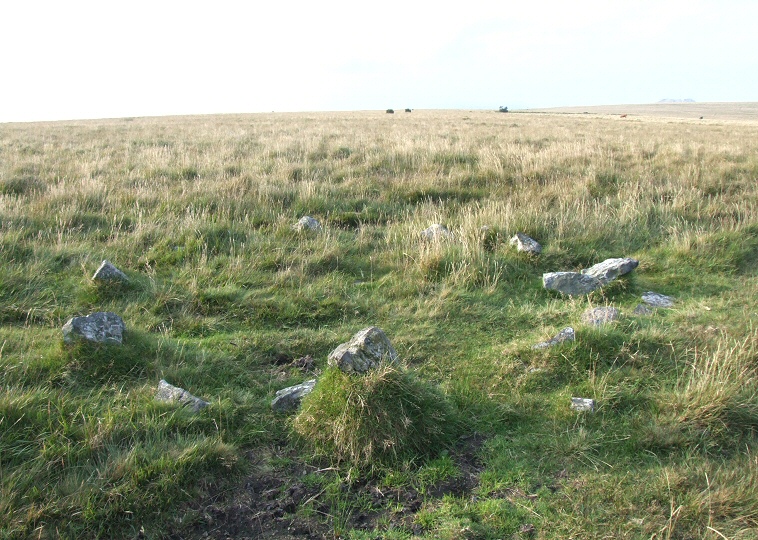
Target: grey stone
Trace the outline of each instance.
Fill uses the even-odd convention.
[[[272,409],[277,412],[285,412],[297,409],[300,405],[302,398],[312,392],[316,383],[316,379],[312,379],[300,384],[277,391],[274,399],[271,404]]]
[[[651,306],[657,308],[661,307],[666,308],[671,308],[674,304],[674,299],[671,297],[650,291],[648,291],[642,295],[642,301]]]
[[[447,228],[440,224],[434,224],[429,227],[421,232],[421,235],[424,240],[432,241],[433,240],[449,240],[453,238],[453,234]]]
[[[575,340],[575,330],[571,327],[566,327],[557,334],[551,339],[547,341],[539,343],[533,346],[532,349],[542,349],[550,347],[562,343]]]
[[[125,273],[124,273],[107,260],[103,260],[100,266],[93,275],[92,279],[96,281],[109,282],[119,281],[124,282],[129,281]]]
[[[174,386],[162,379],[159,383],[155,399],[165,402],[176,403],[183,407],[187,407],[195,413],[208,406],[209,403],[192,395],[184,389]]]
[[[571,397],[571,409],[578,411],[588,411],[592,412],[595,408],[595,401],[589,398]]]
[[[341,344],[331,352],[328,358],[328,364],[338,366],[343,372],[350,373],[356,372],[360,373],[365,372],[375,367],[383,360],[396,362],[398,357],[397,353],[389,340],[383,331],[377,327],[373,326],[357,332],[348,342]]]
[[[643,304],[638,304],[633,311],[633,314],[639,316],[648,316],[653,314],[654,309],[647,305]]]
[[[314,231],[318,231],[322,229],[320,222],[316,219],[310,216],[303,216],[293,227],[294,229],[300,231],[307,230]]]
[[[121,317],[114,313],[110,312],[97,312],[84,317],[74,317],[65,323],[62,329],[65,343],[72,343],[78,339],[83,339],[94,342],[101,343],[109,343],[122,344],[125,325]]]
[[[554,272],[543,274],[543,284],[546,289],[555,291],[572,296],[588,294],[602,286],[602,283],[595,277],[577,272]]]
[[[515,245],[518,252],[525,252],[536,255],[541,253],[542,247],[537,241],[525,234],[518,232],[510,240],[510,245]]]
[[[597,308],[592,308],[584,312],[581,319],[587,324],[595,326],[600,326],[619,319],[620,314],[619,310],[613,307],[595,307]]]
[[[606,285],[618,277],[630,272],[638,266],[639,261],[629,258],[611,258],[581,271],[582,274],[591,276],[595,278],[600,282],[602,286]]]

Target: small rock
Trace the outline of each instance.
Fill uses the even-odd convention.
[[[647,305],[643,304],[638,304],[634,310],[633,309],[633,314],[639,316],[648,316],[653,314],[654,309]]]
[[[176,403],[182,406],[190,408],[193,412],[197,412],[209,405],[209,403],[192,395],[184,389],[174,386],[162,379],[159,383],[157,392],[155,398],[159,401]]]
[[[572,296],[588,294],[602,286],[602,283],[595,277],[577,272],[553,272],[543,274],[543,285],[545,289],[558,291],[558,292]]]
[[[302,398],[312,392],[316,383],[316,379],[312,379],[300,384],[277,391],[274,399],[271,404],[272,409],[277,412],[285,412],[297,409],[301,402]]]
[[[122,344],[125,327],[123,319],[115,313],[109,312],[97,312],[84,317],[74,317],[67,321],[62,328],[65,343],[72,343],[79,338],[98,343],[109,343]]]
[[[595,326],[600,326],[619,319],[620,314],[619,310],[613,307],[595,307],[597,308],[592,308],[584,312],[581,319],[587,324]]]
[[[428,241],[439,240],[449,240],[453,238],[453,234],[447,228],[440,224],[434,224],[429,227],[420,233],[423,239]]]
[[[124,273],[107,260],[103,260],[102,263],[93,276],[92,279],[96,281],[109,282],[119,281],[123,282],[127,282],[128,278],[125,273]]]
[[[671,297],[650,291],[648,291],[642,295],[642,301],[651,306],[657,308],[661,307],[666,308],[671,308],[674,304],[674,299]]]
[[[575,330],[571,327],[566,327],[557,334],[551,339],[547,341],[539,343],[533,346],[532,349],[541,349],[550,347],[564,342],[571,341],[575,341]]]
[[[387,360],[391,362],[396,362],[398,357],[397,353],[389,340],[383,331],[373,325],[358,332],[347,342],[339,345],[328,357],[328,364],[338,366],[343,372],[350,373],[356,372],[360,373],[365,372],[375,367],[383,360]]]
[[[578,411],[594,411],[595,407],[595,402],[593,399],[576,397],[571,397],[571,409]]]
[[[582,270],[582,274],[591,276],[595,278],[604,286],[620,276],[629,273],[639,265],[639,261],[629,258],[610,258],[587,269]]]
[[[518,252],[525,252],[536,255],[541,253],[542,247],[537,241],[525,234],[518,232],[510,240],[510,245],[515,245]]]
[[[314,231],[318,231],[322,229],[320,222],[316,219],[310,216],[303,216],[293,227],[294,229],[300,231],[307,230]]]

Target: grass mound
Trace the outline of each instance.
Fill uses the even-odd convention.
[[[348,375],[333,367],[326,371],[311,394],[304,399],[300,412],[294,419],[294,429],[320,453],[330,456],[340,462],[346,461],[358,466],[365,466],[377,462],[388,463],[434,455],[451,444],[459,429],[454,408],[445,395],[435,387],[416,378],[409,372],[395,365],[384,364],[365,375]]]

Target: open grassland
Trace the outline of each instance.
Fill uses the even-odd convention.
[[[471,111],[406,113],[273,114],[0,125],[0,538],[199,538],[203,537],[294,538],[758,538],[758,123],[701,123]],[[369,324],[381,327],[394,343],[408,374],[397,376],[401,388],[423,388],[425,401],[443,393],[456,414],[456,441],[427,453],[369,467],[312,456],[310,446],[292,431],[292,417],[273,414],[269,404],[276,390],[313,377],[291,361],[310,354],[323,371],[329,351]],[[619,255],[640,259],[637,270],[588,297],[565,298],[542,289],[542,272],[579,269]],[[60,328],[69,317],[114,310],[128,326],[123,347],[63,346]],[[161,377],[212,403],[197,415],[152,399]],[[648,289],[676,297],[675,307],[642,318],[631,313]],[[124,270],[131,280],[123,286],[101,286],[90,279],[103,258]],[[600,329],[579,322],[584,309],[613,304],[624,316]],[[539,258],[517,254],[507,241],[515,232],[528,233],[545,247]],[[530,347],[571,324],[577,341],[541,351]],[[433,223],[444,223],[456,236],[452,242],[422,242],[419,232]],[[302,215],[313,215],[325,226],[320,233],[299,233],[291,227]],[[578,413],[568,408],[572,395],[596,399],[595,413]]]
[[[525,112],[532,113],[568,114],[615,115],[627,115],[626,118],[640,120],[651,119],[658,122],[664,119],[676,119],[680,121],[686,119],[703,122],[736,122],[753,123],[758,122],[758,102],[700,102],[683,103],[662,103],[618,105],[561,107],[540,109],[530,109]]]

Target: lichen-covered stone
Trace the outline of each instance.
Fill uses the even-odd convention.
[[[318,231],[322,229],[320,222],[316,219],[310,216],[303,216],[293,227],[294,229],[300,231],[307,230],[314,231]]]
[[[72,343],[79,339],[83,339],[98,343],[107,343],[122,344],[125,328],[125,324],[122,318],[116,314],[111,312],[97,312],[84,317],[74,317],[65,323],[62,329],[65,343]]]
[[[584,295],[588,294],[602,286],[601,282],[595,277],[577,272],[552,272],[543,274],[543,284],[545,289],[552,290],[565,294],[573,296]]]
[[[620,314],[619,310],[613,307],[597,307],[589,309],[583,313],[582,320],[587,324],[595,326],[600,326],[619,319]]]
[[[277,391],[271,405],[272,409],[277,412],[285,412],[297,409],[300,405],[302,398],[312,392],[316,383],[316,379],[312,379],[298,385],[293,386]]]
[[[557,334],[551,339],[547,341],[539,343],[533,346],[532,349],[542,349],[551,347],[558,344],[566,342],[575,340],[575,330],[571,327],[566,327]]]
[[[654,308],[644,304],[638,304],[633,311],[633,314],[639,316],[648,316],[653,314]]]
[[[571,397],[571,409],[578,411],[588,411],[592,412],[595,408],[595,401],[589,398]]]
[[[383,360],[393,362],[397,361],[398,356],[393,346],[383,331],[377,327],[373,326],[364,329],[355,334],[348,342],[341,344],[330,353],[328,360],[329,365],[336,365],[345,373],[360,373],[365,372],[375,367]]]
[[[541,253],[542,247],[537,241],[525,234],[518,232],[510,239],[510,245],[515,245],[518,252],[524,252],[536,255]]]
[[[639,265],[639,261],[629,258],[611,258],[586,269],[582,270],[582,274],[594,277],[600,282],[601,286],[606,285],[618,277],[629,273]]]
[[[128,278],[125,273],[124,273],[107,260],[103,260],[99,268],[97,269],[92,278],[94,281],[109,282],[127,282]]]
[[[642,300],[648,305],[657,308],[661,307],[666,308],[671,308],[674,304],[674,298],[654,292],[648,291],[642,295]]]
[[[175,403],[188,408],[195,412],[207,407],[209,403],[192,395],[184,389],[172,385],[162,379],[159,383],[157,392],[155,398],[159,401]]]
[[[425,240],[429,241],[436,240],[450,240],[453,238],[453,234],[447,228],[440,224],[434,224],[429,227],[421,232],[421,237]]]

